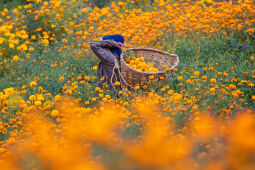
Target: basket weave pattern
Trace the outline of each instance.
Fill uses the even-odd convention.
[[[165,75],[169,73],[165,71],[161,71],[159,70],[163,70],[161,66],[165,65],[170,68],[170,75],[171,73],[172,75],[172,70],[178,66],[179,62],[179,58],[178,56],[174,54],[170,54],[162,51],[149,48],[131,48],[122,52],[120,59],[121,65],[121,70],[122,78],[125,80],[121,82],[124,87],[130,86],[133,87],[138,84],[142,82],[148,82],[151,75],[154,75],[155,79],[159,78],[160,77],[165,77]],[[126,58],[131,57],[126,54],[130,52],[134,53],[134,57],[144,57],[146,61],[150,61],[159,71],[158,72],[154,73],[155,72],[150,72],[140,71],[132,67],[125,62]]]

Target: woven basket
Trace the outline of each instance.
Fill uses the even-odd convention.
[[[165,77],[166,74],[171,74],[173,73],[173,69],[177,67],[179,63],[179,58],[178,56],[174,54],[170,54],[162,51],[149,48],[131,48],[126,50],[121,53],[120,61],[121,63],[122,85],[125,89],[127,86],[132,87],[145,82],[149,82],[149,77],[154,74],[155,79],[153,80],[157,80],[161,77]],[[130,52],[135,56],[133,57],[144,57],[146,61],[150,61],[153,65],[155,67],[160,71],[157,72],[150,72],[140,71],[132,67],[125,62],[125,59],[130,56],[127,55],[131,53]],[[170,70],[169,72],[164,71],[162,67],[164,65],[171,69]]]

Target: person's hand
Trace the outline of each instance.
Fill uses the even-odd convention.
[[[128,48],[128,46],[120,42],[115,42],[116,47],[120,49],[122,49],[122,47]]]

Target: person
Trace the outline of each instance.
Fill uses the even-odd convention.
[[[100,41],[94,41],[90,43],[90,47],[95,55],[100,59],[100,62],[97,69],[97,73],[98,87],[102,88],[103,87],[103,83],[107,83],[108,86],[110,90],[114,89],[115,88],[114,83],[118,81],[119,83],[120,81],[120,56],[122,52],[122,47],[129,47],[123,43],[125,40],[123,36],[119,34],[114,34],[116,35],[107,35],[103,37]]]

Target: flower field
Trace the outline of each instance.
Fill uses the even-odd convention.
[[[91,0],[25,0],[28,1],[9,8],[0,7],[0,166],[2,170],[31,169],[118,169],[123,170],[146,169],[223,169],[255,169],[255,64],[255,2],[251,0],[220,1],[204,0],[199,1],[189,0],[132,0],[113,2],[102,8],[94,7]],[[154,86],[140,84],[131,89],[125,89],[109,91],[106,84],[102,89],[96,86],[96,71],[99,60],[90,49],[90,42],[99,40],[106,34],[122,34],[125,38],[125,43],[130,47],[144,47],[157,49],[178,55],[180,62],[177,68],[169,71],[174,74],[162,78],[162,82]],[[141,61],[131,61],[134,66]],[[120,86],[121,82],[115,82],[115,86]],[[154,81],[154,76],[150,76],[150,81]]]

